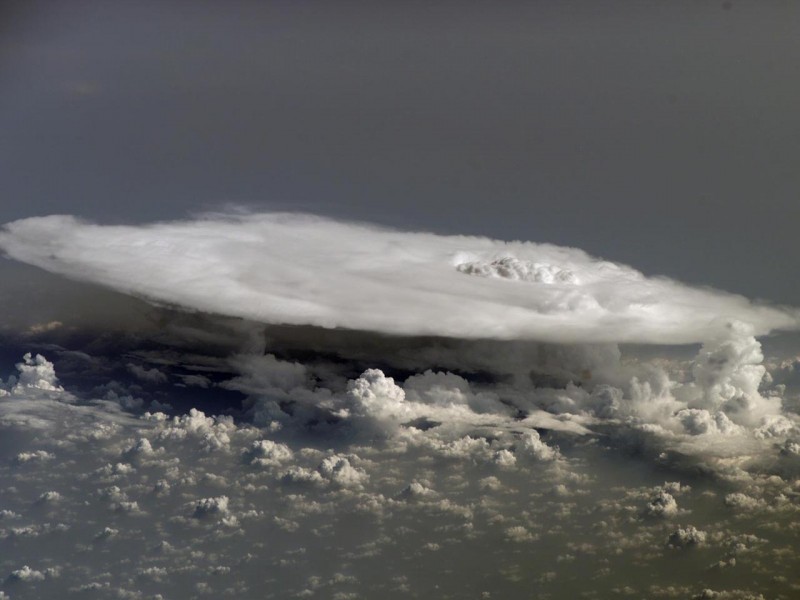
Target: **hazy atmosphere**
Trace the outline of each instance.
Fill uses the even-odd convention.
[[[791,599],[800,595],[800,335],[800,263],[796,230],[800,217],[800,6],[790,2],[172,2],[3,2],[0,12],[0,598],[565,598]]]

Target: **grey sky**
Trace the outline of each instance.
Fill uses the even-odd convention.
[[[3,13],[0,67],[0,174],[3,184],[0,221],[51,213],[72,213],[106,222],[176,218],[192,210],[219,209],[226,201],[263,209],[300,210],[449,233],[474,233],[571,245],[645,270],[781,302],[800,304],[797,243],[800,129],[800,6],[792,2],[550,3],[273,3],[77,2],[21,3]]]

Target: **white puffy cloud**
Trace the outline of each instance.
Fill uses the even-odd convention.
[[[4,386],[0,379],[0,396],[11,394],[18,396],[29,394],[36,396],[42,396],[42,392],[51,392],[50,397],[65,391],[58,383],[53,364],[40,354],[34,356],[30,353],[26,353],[23,357],[23,361],[17,364],[18,376],[11,376]]]
[[[251,447],[246,450],[243,454],[246,461],[250,464],[261,466],[277,466],[292,459],[293,455],[292,451],[287,445],[269,440],[257,440],[252,443]]]
[[[734,320],[728,322],[722,330],[703,344],[692,366],[693,384],[682,389],[685,400],[693,407],[713,410],[723,408],[729,413],[746,412],[752,412],[756,404],[764,403],[759,394],[759,388],[767,370],[762,363],[764,359],[760,344],[753,335],[752,325]]]
[[[517,525],[507,529],[505,533],[508,540],[520,543],[534,541],[538,538],[523,526]]]
[[[33,569],[25,564],[22,568],[12,571],[10,575],[10,579],[25,582],[41,581],[45,579],[45,575],[43,572]]]
[[[755,429],[754,434],[757,438],[765,439],[770,438],[787,438],[797,432],[797,424],[792,420],[780,414],[772,414],[764,417],[761,425]]]
[[[380,369],[368,369],[357,378],[348,382],[346,396],[346,407],[342,415],[352,417],[363,427],[372,427],[389,432],[395,429],[402,423],[415,416],[405,399],[405,393],[402,387],[398,386],[392,377],[387,377]]]
[[[729,435],[743,432],[742,428],[731,421],[725,413],[719,412],[713,414],[707,410],[701,409],[682,409],[675,414],[689,435],[716,434]]]
[[[400,492],[397,496],[398,498],[411,501],[434,497],[437,495],[435,491],[419,482],[413,481]]]
[[[232,418],[223,416],[215,417],[207,417],[203,412],[192,408],[188,414],[174,417],[169,422],[169,426],[161,430],[158,437],[159,441],[180,440],[187,438],[197,439],[202,449],[207,452],[219,450],[228,450],[230,441],[230,434],[237,429]],[[163,421],[161,414],[154,414],[146,413],[146,418],[156,421]]]
[[[326,479],[344,488],[359,487],[368,479],[367,473],[362,469],[352,466],[348,457],[334,455],[325,458],[320,464],[318,468],[319,473]]]
[[[542,441],[537,431],[533,430],[528,430],[522,434],[521,438],[517,446],[517,453],[527,457],[531,457],[540,461],[548,461],[555,460],[558,456],[558,451]]]
[[[36,450],[29,452],[21,452],[15,457],[15,461],[20,464],[29,463],[38,463],[52,460],[56,457],[53,453],[42,450]]]
[[[534,339],[557,342],[609,342],[689,343],[711,339],[733,318],[750,324],[755,334],[798,326],[798,312],[753,304],[740,296],[686,286],[663,278],[648,278],[632,268],[592,258],[580,250],[526,242],[503,242],[484,238],[411,233],[292,214],[254,214],[233,217],[211,216],[194,220],[142,226],[98,226],[67,216],[34,217],[7,224],[0,233],[0,248],[13,258],[73,278],[93,282],[159,302],[262,322],[337,327],[406,335],[436,335],[465,338]]]
[[[667,491],[662,489],[657,492],[649,501],[645,507],[645,515],[655,517],[663,517],[667,518],[676,516],[679,511],[677,502],[672,494]]]
[[[467,406],[476,413],[503,412],[496,394],[489,392],[473,392],[468,381],[462,377],[448,372],[435,372],[430,369],[421,374],[412,376],[403,382],[403,389],[408,400],[442,407]]]
[[[400,387],[396,385],[393,378],[385,376],[380,369],[368,369],[358,378],[349,382],[347,394],[352,403],[354,415],[363,416],[379,415],[388,412],[393,413],[400,410],[405,400],[405,391]]]
[[[36,502],[39,504],[50,504],[59,502],[62,498],[61,494],[56,491],[51,490],[42,493],[37,499]]]
[[[734,508],[736,510],[751,511],[766,507],[766,503],[763,499],[754,497],[741,492],[736,492],[725,495],[725,504],[730,507]]]
[[[706,542],[708,536],[706,532],[698,530],[696,527],[690,525],[685,528],[681,527],[670,533],[667,544],[676,548],[683,548],[702,545]]]
[[[222,496],[197,499],[191,506],[193,516],[197,518],[204,518],[210,516],[226,515],[229,511],[229,498],[223,494]]]

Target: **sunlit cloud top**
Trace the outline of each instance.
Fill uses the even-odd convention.
[[[647,277],[630,267],[597,259],[578,249],[528,242],[506,242],[483,238],[398,231],[304,215],[267,213],[230,216],[209,215],[190,220],[135,226],[108,226],[86,223],[68,215],[25,219],[7,224],[0,233],[0,247],[8,256],[70,278],[91,282],[160,303],[262,322],[344,328],[400,335],[430,335],[465,338],[528,339],[562,343],[585,342],[689,343],[711,339],[732,320],[748,323],[756,335],[798,327],[798,311],[756,304],[743,297],[709,289],[692,287],[664,278]]]

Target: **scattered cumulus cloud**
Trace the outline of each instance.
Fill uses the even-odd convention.
[[[51,361],[33,355],[17,364],[32,386],[9,379],[0,402],[0,444],[13,444],[16,459],[0,465],[5,492],[0,514],[0,547],[8,557],[3,592],[12,597],[58,598],[65,593],[141,598],[202,592],[217,596],[247,597],[270,581],[280,581],[275,598],[316,596],[371,597],[384,591],[388,581],[404,594],[425,589],[430,580],[455,597],[478,588],[500,598],[535,588],[554,595],[585,588],[585,577],[575,578],[576,564],[591,575],[593,589],[610,596],[626,585],[634,596],[688,598],[711,589],[720,568],[786,593],[797,557],[779,541],[798,513],[796,476],[772,474],[766,466],[743,470],[756,447],[747,445],[735,476],[712,461],[725,487],[712,478],[697,489],[675,480],[653,485],[645,469],[635,468],[613,447],[611,431],[627,437],[632,427],[660,424],[664,431],[654,438],[658,451],[669,453],[678,440],[748,438],[766,456],[783,457],[775,443],[794,435],[777,425],[770,439],[743,424],[735,434],[685,432],[679,419],[626,406],[645,401],[623,387],[611,395],[619,410],[597,409],[609,405],[573,388],[574,404],[564,403],[587,427],[586,432],[533,426],[529,416],[508,408],[507,383],[471,381],[452,372],[427,370],[395,378],[374,367],[323,390],[318,367],[279,359],[240,361],[239,383],[256,405],[278,396],[277,410],[285,410],[283,427],[194,410],[172,416],[156,412],[129,414],[105,400],[99,401],[62,390]],[[681,553],[691,553],[697,566],[672,573],[663,566]],[[649,584],[636,583],[623,575],[634,567],[653,573]],[[446,567],[459,577],[419,576],[427,569],[439,569],[452,557],[457,561]],[[465,568],[460,562],[498,560],[499,569]],[[548,391],[526,388],[526,401],[547,403]],[[316,411],[295,409],[316,397],[325,405]],[[717,597],[747,597],[743,587]],[[721,382],[676,382],[709,388]],[[36,415],[36,421],[8,418],[15,414]],[[318,420],[326,413],[332,420],[321,430]],[[766,560],[778,551],[781,561]],[[683,473],[697,481],[696,471]]]

